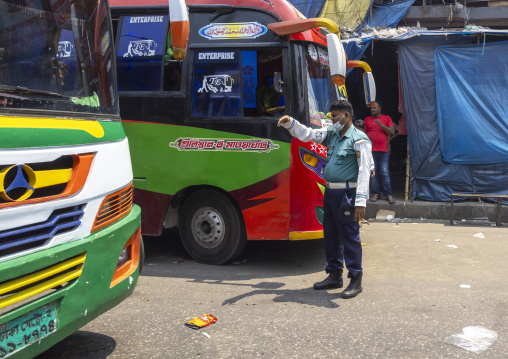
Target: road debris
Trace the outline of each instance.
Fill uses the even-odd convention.
[[[461,348],[473,353],[478,354],[482,353],[484,351],[496,341],[498,337],[498,333],[492,330],[479,326],[470,326],[463,328],[463,334],[455,334],[450,336],[446,338],[445,343],[454,345]]]
[[[465,289],[471,288],[471,285],[462,284],[461,283],[460,288],[467,288]]]
[[[485,238],[485,237],[481,232],[479,233],[478,233],[474,235],[473,236],[473,237],[480,238]]]
[[[377,212],[376,216],[376,220],[383,220],[392,221],[395,216],[395,212],[393,211],[385,210],[381,209]]]
[[[440,242],[442,240],[438,239],[435,239],[434,242]]]
[[[203,332],[201,333],[209,339],[211,339],[210,335],[205,332]]]
[[[214,323],[218,320],[217,319],[216,317],[210,314],[204,314],[200,317],[196,317],[192,318],[189,322],[185,323],[185,325],[191,328],[196,330]]]
[[[459,248],[455,245],[447,245],[448,247],[456,249]]]

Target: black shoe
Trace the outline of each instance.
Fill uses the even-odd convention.
[[[348,299],[353,298],[362,292],[361,282],[362,280],[363,273],[359,273],[356,277],[351,277],[351,279],[350,283],[347,288],[343,291],[342,295],[341,295],[343,299]]]
[[[337,288],[343,288],[342,270],[341,270],[339,271],[330,272],[328,277],[324,280],[320,282],[318,282],[314,284],[314,288],[315,290],[319,290]]]

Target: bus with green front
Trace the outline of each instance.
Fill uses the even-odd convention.
[[[180,35],[173,28],[162,0],[110,0],[116,48],[120,111],[131,149],[134,177],[134,200],[142,209],[142,234],[160,236],[165,228],[178,227],[183,244],[190,256],[199,262],[221,264],[231,260],[243,250],[247,240],[297,240],[322,238],[323,169],[326,162],[326,147],[313,143],[304,143],[277,128],[277,118],[287,113],[306,125],[320,127],[326,124],[326,116],[330,103],[342,96],[338,85],[344,85],[346,67],[360,66],[367,70],[364,78],[368,104],[374,101],[375,89],[370,67],[362,62],[348,62],[338,36],[338,26],[328,19],[305,19],[287,0],[187,0],[190,28],[187,55],[183,61],[173,55],[174,40]],[[141,42],[148,50],[133,51]]]
[[[132,202],[133,178],[128,142],[120,119],[110,10],[106,0],[0,0],[0,358],[28,358],[36,356],[128,297],[135,288],[143,258],[143,250],[140,233],[140,208]]]

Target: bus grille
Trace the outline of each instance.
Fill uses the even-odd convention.
[[[10,280],[0,283],[0,314],[31,302],[37,299],[61,289],[81,275],[86,256],[86,252],[80,255],[41,270]]]
[[[98,213],[91,231],[95,231],[102,228],[127,215],[132,208],[133,204],[133,188],[132,183],[130,185],[123,189],[106,197],[102,204]]]
[[[94,156],[93,152],[84,154],[70,155],[65,155],[51,162],[46,162],[22,164],[14,164],[0,165],[0,208],[12,207],[34,203],[38,203],[68,197],[81,190],[88,176]]]
[[[0,258],[9,255],[44,245],[47,241],[52,239],[55,235],[69,232],[79,227],[81,223],[81,218],[84,213],[84,205],[79,205],[60,209],[53,211],[49,218],[45,222],[33,224],[8,230],[0,231]]]

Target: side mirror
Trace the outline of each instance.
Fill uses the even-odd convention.
[[[328,52],[332,81],[339,86],[345,85],[346,78],[347,60],[344,48],[340,41],[339,37],[335,34],[331,33],[332,34],[327,34],[327,42]]]
[[[185,58],[190,28],[189,21],[188,10],[184,0],[169,0],[168,3],[169,7],[170,21],[171,35],[174,58],[179,61],[183,60]]]
[[[375,82],[373,76],[371,72],[365,72],[363,75],[363,83],[364,87],[365,99],[367,107],[371,107],[374,106],[376,98],[376,89]]]
[[[273,81],[273,86],[275,91],[279,93],[282,93],[283,91],[283,87],[282,74],[279,72],[274,72]]]

